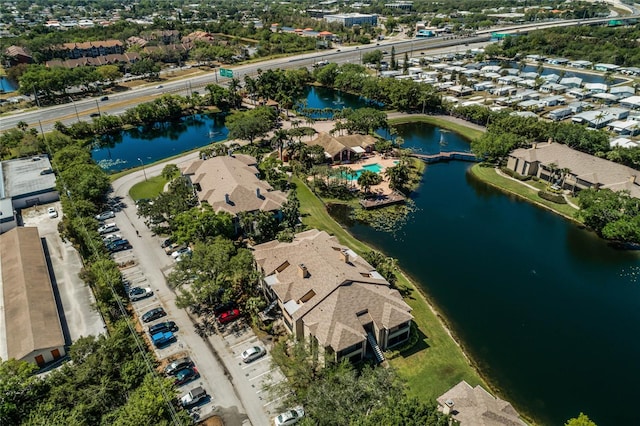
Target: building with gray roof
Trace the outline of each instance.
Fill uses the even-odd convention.
[[[264,276],[263,287],[267,296],[277,301],[282,311],[285,327],[298,339],[308,341],[329,359],[336,361],[346,359],[357,361],[372,355],[380,362],[384,359],[382,351],[405,342],[409,337],[412,318],[411,309],[404,301],[399,293],[367,262],[346,246],[341,245],[336,238],[323,231],[313,229],[296,235],[292,242],[271,241],[254,247],[254,255],[257,266]]]
[[[49,158],[44,155],[30,157],[4,161],[0,163],[0,233],[5,232],[16,226],[16,211],[20,209],[53,202],[59,200],[59,195],[56,189],[56,178],[53,172]]]

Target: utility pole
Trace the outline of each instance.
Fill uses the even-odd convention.
[[[145,169],[145,166],[141,158],[138,158],[138,160],[141,164],[143,173],[144,175],[145,181],[147,181],[147,177]]]

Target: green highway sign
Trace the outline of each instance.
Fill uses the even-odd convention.
[[[228,77],[232,78],[233,76],[233,70],[228,69],[220,68],[219,73],[221,77]]]

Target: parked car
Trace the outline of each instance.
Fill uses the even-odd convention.
[[[175,259],[184,254],[189,253],[191,252],[191,248],[187,247],[183,247],[171,253],[172,258],[174,258]]]
[[[167,315],[163,308],[162,307],[158,307],[150,310],[143,314],[141,318],[144,323],[147,323],[159,318],[163,317]]]
[[[174,382],[176,386],[180,386],[191,381],[196,379],[200,377],[198,370],[194,367],[189,367],[182,369],[175,373],[175,378]]]
[[[105,211],[95,216],[96,220],[103,221],[115,217],[115,213],[112,211]]]
[[[278,415],[275,419],[275,426],[288,426],[293,425],[297,423],[304,417],[305,413],[302,407],[297,407],[293,409],[288,410]]]
[[[157,348],[164,347],[176,339],[173,333],[169,331],[162,331],[164,332],[159,332],[152,335],[151,339],[155,347]]]
[[[215,306],[214,305],[213,311],[216,316],[233,309],[237,307],[236,306],[235,302],[229,301],[231,302],[222,303]]]
[[[105,224],[98,228],[98,233],[101,234],[106,234],[118,231],[119,229],[115,223],[105,223]]]
[[[266,353],[266,349],[260,346],[254,346],[249,348],[242,352],[241,356],[244,363],[249,363],[265,355]]]
[[[109,234],[103,238],[103,242],[107,245],[112,242],[123,239],[121,235],[119,234]]]
[[[217,319],[220,324],[225,324],[233,321],[239,318],[240,314],[240,310],[236,308],[223,313],[217,316]]]
[[[165,321],[149,326],[149,331],[150,335],[163,331],[168,331],[175,332],[179,329],[174,321]]]
[[[131,301],[136,301],[141,300],[145,298],[150,297],[153,295],[153,291],[149,288],[133,287],[135,288],[130,289],[129,293],[129,297]]]
[[[175,243],[165,247],[165,252],[167,255],[171,255],[174,252],[184,247],[185,246]]]
[[[56,209],[53,207],[49,207],[47,210],[47,211],[49,218],[56,218],[58,217],[58,213]]]
[[[165,367],[164,372],[167,375],[173,375],[179,371],[185,368],[193,366],[192,360],[188,357],[183,357],[185,358],[180,358],[175,360]]]
[[[207,392],[201,387],[199,386],[189,391],[186,395],[185,395],[180,398],[180,402],[183,408],[187,408],[196,405],[207,398],[208,396]]]
[[[160,247],[165,248],[173,244],[173,242],[171,238],[166,238],[168,239],[163,240]]]
[[[119,252],[119,251],[131,249],[132,247],[128,240],[124,239],[119,239],[121,240],[116,240],[111,242],[106,245],[107,250],[111,253]]]

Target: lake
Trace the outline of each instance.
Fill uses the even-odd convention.
[[[640,341],[634,338],[640,334],[640,262],[638,253],[612,249],[596,236],[557,216],[478,182],[467,173],[469,163],[453,162],[429,165],[414,199],[418,210],[393,236],[358,224],[349,227],[354,235],[398,259],[402,267],[432,298],[483,372],[503,392],[502,396],[543,424],[559,425],[582,410],[600,425],[640,424],[640,415],[632,409],[639,393],[634,380],[640,376]],[[140,158],[145,164],[226,138],[222,115],[189,117],[176,124],[166,124],[129,132],[102,142],[93,152],[94,159],[111,171],[138,166]],[[456,134],[421,123],[398,126],[407,147],[426,154],[447,150],[468,150],[468,144]],[[308,107],[323,108],[342,102],[346,106],[363,106],[358,96],[337,93],[333,96],[323,89],[311,88],[307,94]]]
[[[639,393],[635,380],[640,374],[640,341],[634,338],[640,334],[640,258],[638,252],[615,250],[593,234],[554,214],[496,190],[475,179],[468,173],[469,163],[451,162],[428,165],[421,186],[414,196],[418,212],[394,235],[356,224],[349,227],[352,234],[399,260],[400,265],[429,295],[447,319],[467,350],[493,384],[503,392],[502,396],[543,424],[559,425],[583,411],[600,425],[640,424],[640,412],[613,407],[633,407]],[[439,130],[422,123],[398,127],[407,148],[436,153],[440,146]],[[448,148],[464,147],[466,143],[457,134],[445,133]]]

